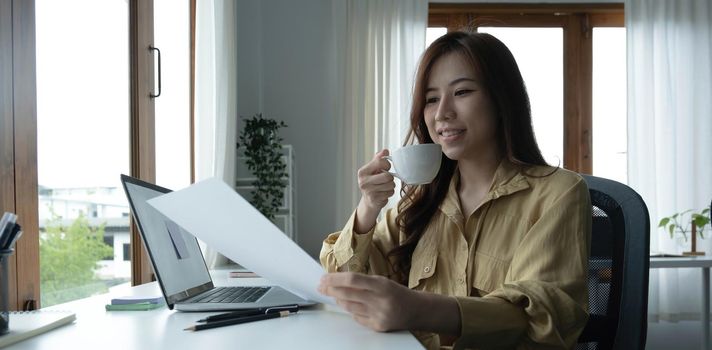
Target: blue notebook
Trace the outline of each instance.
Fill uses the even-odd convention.
[[[163,304],[164,300],[163,296],[123,296],[125,297],[115,298],[111,299],[111,305],[117,305],[138,304],[142,303],[159,304]]]

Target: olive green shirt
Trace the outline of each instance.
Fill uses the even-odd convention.
[[[588,292],[586,283],[591,229],[591,207],[587,185],[578,174],[562,169],[540,166],[529,168],[523,171],[504,159],[496,170],[491,187],[481,205],[466,219],[462,213],[457,188],[459,178],[456,172],[445,197],[413,252],[408,284],[411,289],[436,293],[455,297],[459,306],[461,319],[461,334],[454,347],[537,349],[572,349],[587,321]],[[352,271],[393,277],[393,271],[385,255],[405,238],[396,223],[397,208],[387,209],[384,216],[369,233],[361,234],[353,233],[354,213],[341,232],[332,233],[324,241],[320,256],[321,263],[329,272]],[[428,349],[440,348],[440,338],[437,334],[413,332]]]

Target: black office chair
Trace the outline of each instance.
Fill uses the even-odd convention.
[[[589,320],[579,339],[576,349],[624,349],[629,350],[644,349],[647,332],[647,310],[649,267],[649,245],[650,227],[647,207],[641,197],[631,188],[615,181],[588,175],[582,175],[588,184],[592,205],[592,229],[588,284],[589,292]]]

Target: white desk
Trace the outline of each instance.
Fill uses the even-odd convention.
[[[712,267],[712,257],[704,256],[692,256],[690,257],[676,257],[654,258],[650,258],[650,268],[701,268],[702,274],[702,317],[701,321],[703,338],[702,348],[706,350],[712,350],[712,346],[710,336],[710,267]]]
[[[350,315],[334,311],[322,306],[316,309],[301,310],[296,314],[286,317],[195,332],[182,331],[197,320],[212,313],[188,313],[169,310],[165,308],[148,311],[105,311],[104,306],[113,297],[128,295],[160,295],[160,289],[156,282],[132,288],[128,287],[114,292],[51,307],[48,309],[70,310],[76,313],[77,319],[74,324],[67,325],[10,346],[6,350],[51,349],[201,349],[219,350],[225,349],[423,349],[422,345],[408,332],[378,333],[356,323]],[[254,285],[265,284],[264,279],[227,279],[227,271],[215,271],[212,276],[216,285]]]

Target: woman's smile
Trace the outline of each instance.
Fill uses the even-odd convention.
[[[464,135],[466,130],[459,128],[451,128],[440,128],[436,131],[439,137],[439,140],[445,143],[451,143],[461,139]]]

